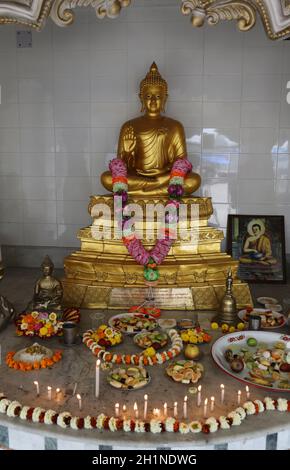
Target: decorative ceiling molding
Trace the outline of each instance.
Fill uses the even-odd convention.
[[[185,15],[190,15],[192,26],[201,27],[206,23],[213,25],[223,21],[236,21],[239,29],[243,31],[249,31],[255,24],[258,14],[261,18],[266,32],[269,38],[275,40],[290,37],[290,0],[176,0],[176,4],[181,6],[181,12]],[[98,18],[117,18],[123,9],[131,4],[133,0],[20,0],[8,1],[0,0],[0,24],[6,24],[13,23],[20,24],[40,30],[44,27],[45,21],[49,16],[58,26],[69,26],[74,22],[75,18],[74,10],[78,7],[94,9]],[[151,2],[146,8],[152,8],[155,2]]]
[[[51,6],[54,0],[20,0],[18,1],[0,1],[0,24],[22,24],[26,26],[40,30],[42,29],[47,18],[50,12]]]
[[[181,12],[185,15],[191,15],[191,21],[194,26],[199,27],[203,26],[206,20],[211,25],[215,25],[221,21],[228,20],[235,20],[238,22],[238,26],[241,31],[247,31],[255,25],[256,19],[256,12],[255,8],[251,2],[246,0],[235,1],[213,0],[182,0]]]
[[[270,39],[274,40],[284,38],[290,36],[290,0],[255,0],[259,12],[262,18],[263,24],[267,34]]]
[[[191,21],[194,26],[198,27],[203,26],[205,22],[213,25],[225,20],[236,20],[238,24],[238,28],[242,31],[247,31],[255,25],[257,14],[260,14],[265,30],[269,38],[274,40],[284,38],[290,36],[290,0],[197,0],[181,0],[181,10],[184,15],[191,15]]]
[[[75,18],[73,10],[77,7],[92,7],[95,11],[98,18],[114,18],[118,17],[122,9],[123,8],[128,6],[131,4],[131,0],[54,0],[50,15],[53,21],[59,26],[67,26],[73,23]]]

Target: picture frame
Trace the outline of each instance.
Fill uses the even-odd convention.
[[[231,255],[235,260],[239,261],[238,272],[238,276],[240,279],[250,283],[277,283],[282,284],[287,282],[286,269],[285,236],[285,220],[283,215],[259,215],[229,214],[227,228],[227,253]]]

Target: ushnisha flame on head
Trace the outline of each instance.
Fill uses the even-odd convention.
[[[150,70],[147,74],[145,78],[141,81],[140,86],[140,98],[144,97],[143,96],[143,91],[146,86],[155,85],[162,86],[164,90],[164,93],[167,98],[168,94],[168,85],[166,81],[161,75],[155,62],[153,62],[150,68]]]

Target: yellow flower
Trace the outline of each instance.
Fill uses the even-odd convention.
[[[53,323],[57,318],[57,317],[56,313],[52,312],[51,314],[50,312],[49,318]]]
[[[107,325],[103,325],[105,324],[102,325],[97,329],[103,331],[107,329]]]
[[[231,333],[235,332],[235,327],[234,326],[230,326],[229,331]]]
[[[144,355],[147,357],[153,357],[156,353],[155,349],[152,347],[147,348],[144,352]]]
[[[239,324],[238,322],[237,329],[241,331],[245,329],[245,324],[241,322]]]
[[[42,336],[46,336],[48,332],[48,329],[45,327],[43,327],[39,330],[39,334]]]
[[[183,333],[182,332],[181,337],[184,342],[188,342],[189,340],[189,335],[187,333]]]
[[[46,322],[46,327],[49,328],[52,326],[51,322],[47,321],[49,322]]]
[[[37,311],[33,311],[32,313],[31,311],[31,315],[33,318],[37,318],[38,316],[38,312]]]
[[[114,335],[114,333],[112,329],[110,328],[106,328],[105,333],[108,338],[112,338]]]
[[[220,327],[219,326],[217,322],[212,322],[211,324],[211,328],[214,330],[216,330]]]
[[[228,332],[229,330],[229,326],[226,324],[222,324],[222,326],[221,327],[223,332]]]

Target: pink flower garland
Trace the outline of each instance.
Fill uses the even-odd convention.
[[[167,215],[165,222],[165,226],[162,230],[163,234],[163,238],[159,238],[152,250],[148,252],[144,247],[141,240],[128,230],[125,225],[127,219],[123,216],[122,224],[123,242],[129,253],[135,260],[139,264],[144,266],[144,276],[147,281],[157,281],[159,277],[157,265],[161,265],[163,261],[168,254],[175,239],[169,228],[169,224],[174,221],[178,222],[171,213],[170,215],[170,209],[178,209],[179,205],[179,201],[184,192],[184,180],[187,174],[191,171],[192,167],[191,163],[186,158],[175,160],[172,167],[168,190],[170,200],[165,207],[165,211]],[[109,166],[112,176],[113,188],[114,196],[122,197],[122,206],[124,207],[128,200],[128,188],[127,167],[123,160],[116,158],[110,162]]]

